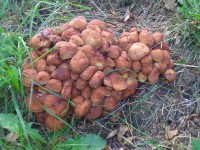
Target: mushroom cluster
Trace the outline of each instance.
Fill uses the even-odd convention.
[[[28,94],[26,97],[26,106],[32,112],[36,112],[36,118],[39,123],[44,124],[50,131],[62,129],[65,125],[61,120],[66,118],[66,116],[72,116],[76,118],[85,118],[89,120],[93,120],[101,116],[106,116],[110,111],[114,110],[119,102],[126,99],[134,94],[138,86],[138,83],[147,81],[153,84],[157,82],[161,74],[169,82],[174,80],[177,74],[172,70],[173,64],[170,55],[170,50],[166,42],[163,42],[163,34],[159,32],[153,34],[146,29],[140,30],[132,27],[129,32],[123,32],[117,41],[113,35],[113,29],[103,21],[95,19],[89,22],[82,16],[78,16],[69,22],[54,28],[46,28],[31,38],[29,44],[33,49],[28,58],[24,63],[23,68],[23,84]]]

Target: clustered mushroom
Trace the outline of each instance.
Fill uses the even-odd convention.
[[[120,101],[124,100],[135,93],[139,82],[149,82],[155,84],[161,74],[169,83],[175,79],[176,75],[172,69],[174,64],[170,56],[170,50],[166,42],[163,42],[163,34],[159,32],[152,33],[146,29],[140,30],[136,28],[131,28],[129,32],[123,32],[117,41],[113,35],[113,29],[103,21],[95,19],[89,22],[82,16],[78,16],[69,22],[54,28],[46,28],[31,38],[29,44],[34,50],[30,53],[29,58],[22,67],[24,76],[23,79],[24,86],[28,94],[26,98],[26,105],[29,110],[36,113],[36,118],[39,123],[44,124],[50,131],[62,129],[65,125],[61,120],[68,116],[72,116],[76,118],[80,118],[85,117],[86,119],[93,120],[101,116],[104,116],[115,109]]]

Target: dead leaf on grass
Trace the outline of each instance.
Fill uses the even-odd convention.
[[[127,9],[125,15],[124,22],[126,22],[131,16],[131,11],[130,13],[131,10],[134,6],[133,2]]]
[[[169,10],[174,11],[176,8],[176,4],[177,6],[176,0],[163,0],[164,3],[166,8]]]
[[[108,145],[102,150],[112,150]]]
[[[127,125],[120,125],[119,132],[117,138],[118,142],[122,142],[122,137],[129,129]]]
[[[166,129],[165,133],[165,137],[168,141],[169,140],[176,136],[177,134],[178,136],[178,130],[177,129],[173,130],[170,130]]]
[[[118,134],[119,131],[120,130],[116,129],[112,131],[107,135],[106,139],[108,139]]]
[[[12,142],[16,142],[16,141],[19,137],[20,136],[16,133],[14,133],[10,132],[10,133],[6,135],[6,137],[7,141]]]

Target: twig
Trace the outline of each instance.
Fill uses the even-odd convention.
[[[198,68],[200,66],[190,65],[182,64],[174,63],[174,65],[179,66],[192,68]]]

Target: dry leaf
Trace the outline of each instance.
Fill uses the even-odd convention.
[[[135,8],[134,7],[134,3],[132,3],[127,9],[125,15],[124,22],[126,22],[131,16],[131,11],[130,13],[131,9]]]
[[[177,134],[178,136],[178,130],[177,129],[175,130],[166,130],[165,133],[165,137],[168,141],[169,140],[176,136]]]
[[[112,150],[108,145],[102,150]]]
[[[119,132],[117,138],[118,142],[122,142],[122,136],[129,130],[128,126],[124,125],[120,125]]]
[[[118,134],[118,129],[114,129],[116,130],[111,131],[106,138],[107,139],[108,139]]]
[[[10,133],[6,135],[7,142],[8,141],[13,142],[17,142],[16,141],[19,137],[20,136],[16,133],[14,133],[10,132]]]
[[[130,8],[128,7],[125,14],[124,22],[126,22],[130,17]]]
[[[176,7],[177,3],[176,4],[176,0],[163,0],[164,3],[166,8],[169,10],[174,11]]]

